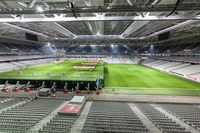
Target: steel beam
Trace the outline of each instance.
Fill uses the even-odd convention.
[[[55,22],[51,23],[46,23],[48,24],[44,23],[41,23],[41,25],[42,25],[49,28],[50,29],[51,29],[60,33],[66,36],[73,37],[75,36],[73,33],[59,24]],[[37,14],[33,17],[36,18],[47,18],[45,15],[41,14]],[[21,3],[17,3],[24,7],[28,9],[29,9],[28,5],[26,3],[20,2]],[[37,0],[32,0],[31,5],[33,5],[29,8],[32,8]],[[42,3],[47,7],[45,8],[49,8],[48,4],[42,0]],[[18,19],[20,18],[16,18],[14,19]]]
[[[0,23],[9,22],[72,22],[91,21],[161,21],[178,20],[200,20],[200,15],[196,15],[191,17],[188,17],[179,15],[175,15],[173,16],[168,16],[170,17],[162,16],[148,16],[144,17],[138,16],[114,16],[96,17],[77,17],[79,18],[69,17],[57,18],[53,17],[45,18],[20,18],[22,19],[16,18],[0,18]]]
[[[130,36],[132,34],[138,30],[142,27],[149,23],[148,19],[147,21],[140,22],[138,21],[132,23],[122,34],[123,37],[126,38]],[[154,7],[160,6],[159,7],[163,5],[169,5],[167,4],[171,5],[172,3],[172,5],[176,3],[176,0],[154,0],[152,4],[150,5]],[[152,13],[148,13],[151,15],[159,16],[164,12],[154,12]]]
[[[74,11],[77,13],[99,13],[118,12],[169,12],[173,9],[175,5],[173,4],[160,4],[156,5],[148,5],[144,6],[136,5],[129,6],[131,5],[111,6],[96,6],[78,7],[74,7]],[[30,9],[26,8],[22,9],[11,9],[9,10],[5,8],[0,10],[0,14],[62,14],[71,13],[73,12],[69,9],[65,7],[61,8],[63,7],[56,8],[49,6],[50,7],[45,7],[43,12],[39,12],[34,8]],[[197,4],[192,3],[190,4],[183,4],[179,6],[176,10],[177,11],[191,11],[191,6],[193,11],[198,11],[200,10],[200,6]]]
[[[36,35],[41,36],[45,38],[47,38],[51,37],[45,34],[34,31],[21,27],[11,24],[7,23],[3,23],[4,25],[12,28],[21,30],[25,32],[31,33]]]
[[[96,22],[92,23],[90,22],[86,22],[87,26],[88,24],[89,29],[93,35],[99,34],[103,35],[104,33],[104,22]],[[92,0],[94,1],[88,0],[83,0],[84,2],[87,6],[88,7],[90,7],[98,5],[103,7],[104,5],[104,1],[102,0]],[[82,14],[82,16],[84,16],[87,14]],[[97,17],[97,14],[96,15]]]
[[[12,8],[8,3],[3,0],[0,0],[0,1],[3,5],[3,7],[4,5],[6,9],[8,9],[12,10]]]
[[[198,20],[190,20],[183,22],[173,26],[167,28],[153,33],[147,36],[143,37],[142,38],[146,39],[151,37],[158,36],[160,34],[165,33],[170,31],[175,30],[177,29],[188,25],[191,24],[198,22]]]
[[[89,29],[92,34],[95,35],[97,34],[97,27],[95,22],[85,22]],[[91,7],[92,5],[91,0],[83,0],[83,2],[84,2],[86,6]],[[86,14],[81,14],[81,16],[86,16]]]
[[[33,0],[28,4],[28,8],[33,8],[35,4],[37,1],[38,0]]]

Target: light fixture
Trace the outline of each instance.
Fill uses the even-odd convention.
[[[95,35],[100,36],[101,35],[100,32],[96,32],[98,33]]]
[[[36,9],[38,12],[43,12],[44,10],[41,6],[37,6]]]
[[[54,17],[57,18],[62,18],[66,15],[64,14],[54,14]]]

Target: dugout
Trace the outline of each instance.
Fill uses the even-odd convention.
[[[0,84],[5,84],[5,83],[7,80],[9,84],[16,84],[18,80],[19,82],[19,84],[26,84],[30,81],[30,85],[33,85],[33,88],[30,89],[35,89],[35,90],[41,86],[42,86],[43,82],[45,82],[45,88],[51,88],[53,85],[55,81],[56,85],[56,89],[62,91],[64,90],[65,83],[67,83],[67,89],[72,90],[72,89],[75,90],[77,86],[78,83],[79,89],[80,90],[86,90],[87,86],[88,88],[88,83],[90,87],[90,90],[96,90],[97,86],[98,86],[99,89],[102,89],[104,85],[103,84],[103,78],[97,78],[99,79],[89,80],[70,80],[64,81],[60,80],[29,80],[25,79],[21,80],[17,79],[0,79]]]

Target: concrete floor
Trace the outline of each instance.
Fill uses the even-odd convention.
[[[135,95],[119,94],[102,94],[100,95],[89,95],[87,96],[89,100],[101,100],[106,101],[104,100],[111,101],[115,101],[132,102],[147,102],[154,103],[158,102],[163,103],[185,103],[196,104],[200,104],[200,97],[190,96],[172,96],[156,95]]]

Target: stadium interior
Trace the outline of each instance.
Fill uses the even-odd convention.
[[[200,0],[0,0],[0,133],[200,133]]]

